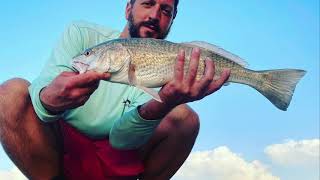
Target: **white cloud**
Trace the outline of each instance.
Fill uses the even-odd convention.
[[[27,180],[27,178],[22,174],[18,168],[15,167],[13,168],[12,169],[7,171],[3,170],[0,170],[0,179],[7,180]]]
[[[280,178],[272,175],[269,171],[267,167],[257,160],[250,162],[245,161],[241,156],[232,152],[226,147],[224,146],[208,151],[192,152],[184,164],[174,177],[173,180],[192,180],[196,179],[203,180],[238,180],[242,179],[247,180],[280,180]]]
[[[191,153],[187,160],[177,173],[172,179],[175,180],[192,180],[196,179],[203,180],[237,180],[241,179],[248,180],[280,180],[279,176],[283,179],[287,180],[300,179],[318,179],[319,175],[320,141],[319,139],[313,139],[311,140],[303,140],[299,141],[289,140],[281,144],[276,144],[270,145],[265,148],[265,152],[273,161],[272,167],[267,166],[259,161],[255,160],[251,162],[247,161],[240,155],[233,152],[227,147],[224,146],[216,148],[212,150],[195,152]],[[15,167],[8,171],[0,170],[0,179],[21,180],[26,180],[25,176]],[[271,169],[275,172],[277,172],[277,177],[271,173]]]
[[[303,140],[299,141],[289,140],[286,142],[282,144],[277,144],[271,145],[265,148],[265,153],[271,158],[274,163],[285,167],[306,167],[306,165],[310,168],[315,167],[319,167],[319,158],[320,144],[320,140],[318,139],[314,139],[310,140]]]

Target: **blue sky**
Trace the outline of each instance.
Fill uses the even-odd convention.
[[[226,147],[225,152],[233,153],[250,165],[257,160],[265,165],[268,173],[281,179],[297,179],[304,177],[315,178],[319,173],[307,168],[300,172],[291,176],[289,172],[296,168],[301,170],[298,165],[285,167],[265,152],[266,147],[281,143],[286,148],[291,139],[295,144],[294,148],[299,145],[303,146],[312,140],[319,139],[319,9],[319,1],[315,0],[271,0],[267,1],[255,0],[238,1],[234,0],[221,1],[215,0],[205,0],[201,1],[189,0],[181,0],[178,15],[175,21],[168,39],[175,42],[202,40],[218,45],[240,56],[249,63],[249,68],[256,70],[291,68],[305,69],[307,73],[298,85],[288,110],[284,112],[277,109],[264,97],[252,88],[242,85],[234,84],[224,87],[218,92],[198,102],[190,104],[199,114],[201,121],[201,129],[196,143],[192,152],[199,152],[221,150],[221,147]],[[38,0],[22,1],[12,0],[1,3],[0,19],[1,21],[0,32],[0,83],[10,78],[17,77],[22,77],[32,81],[39,73],[57,40],[66,26],[74,20],[86,20],[121,30],[125,24],[124,11],[126,1],[109,1],[103,0],[81,1],[70,0],[42,1]],[[10,170],[13,166],[0,147],[0,171]],[[317,154],[310,160],[320,156]],[[315,166],[319,166],[318,160]]]

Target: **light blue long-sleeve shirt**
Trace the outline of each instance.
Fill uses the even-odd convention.
[[[120,32],[95,24],[86,22],[79,21],[73,23],[66,29],[38,78],[34,80],[29,88],[30,94],[35,111],[38,116],[42,121],[49,122],[55,121],[59,119],[63,119],[81,132],[93,138],[105,138],[108,136],[111,143],[114,147],[122,149],[133,149],[138,147],[147,142],[150,137],[161,120],[146,120],[141,117],[137,110],[138,106],[150,100],[149,96],[138,89],[134,87],[122,84],[113,83],[106,81],[101,81],[97,90],[93,93],[88,101],[82,106],[74,109],[68,110],[61,114],[50,114],[43,106],[40,100],[40,91],[49,84],[57,76],[64,71],[73,71],[71,64],[72,58],[82,52],[86,49],[105,41],[120,37]]]

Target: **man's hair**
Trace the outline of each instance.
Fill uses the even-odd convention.
[[[177,13],[177,8],[179,1],[180,0],[175,0],[174,7],[173,18],[175,18]],[[134,4],[136,0],[129,0],[131,5],[133,5]]]

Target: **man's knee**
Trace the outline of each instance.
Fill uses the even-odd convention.
[[[28,88],[30,84],[28,81],[20,78],[15,78],[7,81],[0,85],[0,123],[3,125],[4,122],[7,125],[14,125],[16,124],[15,120],[19,114],[24,114],[24,110],[26,110],[31,103],[28,91]]]
[[[183,123],[185,127],[185,130],[190,131],[192,130],[192,133],[196,135],[198,134],[200,126],[200,122],[198,114],[193,110],[189,107],[187,106],[185,109],[185,116],[184,120],[185,122]]]
[[[178,131],[184,134],[189,134],[197,136],[200,126],[200,122],[198,114],[189,107],[190,106],[184,105],[180,105],[182,106],[178,106],[172,113],[172,117],[171,115],[169,118],[171,122],[169,123],[178,130],[176,131]]]
[[[27,80],[20,78],[14,78],[6,81],[2,84],[0,84],[0,91],[1,95],[6,95],[15,94],[20,96],[24,96],[29,95],[28,90],[28,88],[30,84]]]

